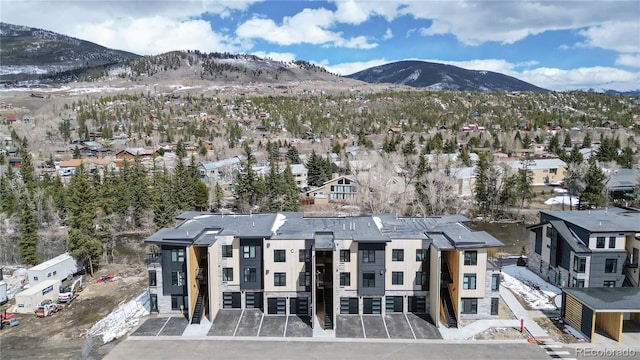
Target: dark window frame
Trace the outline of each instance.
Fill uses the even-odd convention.
[[[464,251],[464,265],[470,265],[474,266],[477,265],[477,259],[478,251],[476,250],[466,250],[468,251]]]
[[[476,290],[477,288],[477,274],[473,273],[465,273],[463,276],[463,290]]]
[[[311,249],[300,249],[299,252],[299,262],[307,262],[311,261]]]
[[[605,248],[606,237],[602,236],[598,236],[596,239],[596,248],[600,249],[601,248]]]
[[[497,298],[491,298],[491,304],[490,315],[499,315],[499,298],[495,297]]]
[[[186,285],[185,273],[182,271],[172,271],[171,274],[171,282],[172,286],[177,287]]]
[[[149,286],[152,287],[156,287],[157,285],[157,271],[155,270],[150,270],[148,271],[149,277]]]
[[[616,274],[617,272],[617,258],[612,258],[614,259],[609,258],[607,259],[605,259],[605,265],[604,272],[607,273]]]
[[[400,271],[392,271],[392,285],[404,285],[404,272]]]
[[[350,276],[350,272],[340,272],[340,286],[346,286],[344,287],[351,286]]]
[[[375,272],[363,272],[362,275],[362,287],[365,288],[375,288],[375,280],[376,276]]]
[[[376,262],[375,253],[377,251],[373,250],[362,250],[362,262],[365,263],[374,263]]]
[[[245,267],[243,270],[243,278],[245,283],[253,282],[257,282],[257,269],[254,267]]]
[[[609,239],[609,243],[608,248],[612,249],[616,248],[616,236],[610,236]]]
[[[244,245],[242,251],[243,249],[243,258],[248,259],[256,258],[257,248],[257,246],[253,245]]]
[[[340,258],[340,262],[350,262],[351,254],[349,249],[341,249],[339,254]]]
[[[477,298],[462,298],[461,301],[462,309],[461,313],[464,314],[477,314],[478,300]]]
[[[616,287],[616,281],[614,280],[605,280],[603,283],[603,287]]]
[[[404,260],[404,249],[392,249],[392,261],[397,262],[403,262]]]
[[[286,262],[286,250],[282,249],[274,249],[273,251],[274,257],[274,261],[275,263],[279,263]]]
[[[491,290],[494,291],[499,291],[500,285],[500,274],[492,274],[491,281]]]
[[[222,245],[222,257],[225,258],[232,258],[233,256],[233,245]]]
[[[274,286],[278,287],[282,287],[286,286],[286,272],[274,272]]]
[[[574,258],[574,264],[573,268],[574,272],[579,273],[585,273],[586,271],[586,262],[587,258],[585,257],[577,256],[577,254]]]
[[[423,262],[421,261],[426,261],[427,255],[427,249],[416,249],[416,261]]]
[[[222,272],[223,276],[222,280],[223,282],[227,281],[233,281],[233,268],[231,267],[224,267],[223,269],[222,267]],[[229,270],[230,272],[230,277],[229,274]]]
[[[171,252],[171,261],[173,262],[177,262],[181,263],[185,262],[185,249],[183,249],[179,248],[181,249],[172,249]]]
[[[421,286],[425,285],[426,279],[426,272],[421,271],[417,271],[416,274],[415,285],[420,286]]]

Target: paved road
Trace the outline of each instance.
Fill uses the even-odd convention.
[[[391,360],[412,359],[455,360],[466,359],[502,359],[506,360],[521,359],[533,360],[538,359],[549,359],[547,353],[537,345],[525,343],[448,343],[444,344],[440,341],[428,342],[357,341],[351,342],[288,341],[198,340],[189,340],[164,337],[127,339],[119,344],[103,359],[108,360],[153,359],[200,359],[223,358],[227,360],[242,359],[280,360],[287,359],[323,360],[330,359],[368,360],[377,359],[387,359]]]

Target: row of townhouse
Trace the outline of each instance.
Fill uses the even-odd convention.
[[[543,278],[560,287],[606,287],[639,286],[640,274],[638,268],[640,245],[640,209],[612,207],[604,209],[576,211],[540,211],[540,223],[530,227],[529,268]]]
[[[335,328],[335,314],[421,313],[443,321],[450,326],[458,326],[456,321],[498,317],[500,272],[489,261],[489,250],[504,245],[486,232],[472,231],[465,225],[469,219],[459,215],[417,218],[399,218],[394,214],[386,214],[350,217],[306,217],[301,213],[282,213],[239,215],[207,214],[188,212],[178,216],[179,224],[174,228],[164,228],[146,239],[144,243],[156,245],[158,251],[150,256],[148,264],[151,307],[153,312],[182,313],[192,322],[199,322],[203,315],[213,322],[218,313],[227,309],[260,309],[267,314],[297,314],[301,316],[313,316],[326,328]]]

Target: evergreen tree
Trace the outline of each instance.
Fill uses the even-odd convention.
[[[617,156],[617,149],[615,145],[613,140],[609,137],[602,137],[601,144],[599,148],[596,156],[598,160],[604,162],[608,162],[616,160]]]
[[[165,168],[162,175],[156,179],[156,185],[154,188],[153,215],[153,221],[157,229],[171,226],[174,220],[176,209],[172,196],[172,192],[170,178]]]
[[[36,186],[35,168],[34,167],[31,154],[28,152],[27,148],[22,148],[20,154],[22,158],[22,162],[19,170],[23,183],[25,187],[29,192],[33,192]]]
[[[564,139],[563,146],[565,148],[569,148],[573,147],[572,140],[569,132],[568,131]]]
[[[516,194],[520,201],[520,209],[524,208],[525,202],[528,204],[533,197],[533,188],[532,184],[533,178],[531,173],[528,169],[532,162],[531,160],[526,159],[521,162],[521,169],[519,169],[517,175],[514,189]]]
[[[132,210],[132,216],[136,227],[140,227],[142,224],[142,219],[151,206],[150,182],[146,170],[136,158],[134,167],[131,174],[130,180],[127,187],[129,188],[130,202]]]
[[[265,179],[266,191],[266,196],[264,208],[265,212],[276,212],[281,210],[283,206],[283,188],[277,166],[273,158],[270,162],[270,170]]]
[[[299,211],[300,207],[299,198],[299,191],[289,163],[282,174],[282,183],[284,190],[284,202],[282,210],[285,211]]]
[[[207,186],[201,181],[197,180],[193,180],[192,185],[193,207],[198,211],[205,211],[209,209],[209,190]]]
[[[0,212],[6,214],[7,217],[11,217],[15,213],[18,211],[19,204],[18,203],[17,192],[15,188],[16,182],[15,174],[10,166],[7,170],[6,177],[4,174],[0,174]]]
[[[236,177],[234,185],[235,206],[238,211],[242,213],[247,213],[256,205],[261,197],[264,193],[264,184],[259,178],[257,174],[252,167],[256,161],[254,156],[248,144],[245,141],[244,148],[246,160],[242,164],[242,168]]]
[[[580,195],[579,200],[579,205],[582,209],[586,206],[595,207],[599,207],[604,205],[606,200],[605,195],[605,181],[606,177],[602,170],[598,166],[595,157],[591,157],[589,160],[589,167],[586,174],[585,179],[586,186],[584,190]]]
[[[320,156],[313,150],[306,164],[307,169],[308,173],[307,178],[308,184],[311,186],[319,186],[323,184],[330,179],[330,175],[327,175],[326,169],[327,169],[324,159]]]
[[[555,133],[551,138],[548,145],[548,151],[555,154],[559,154],[560,149],[559,138],[558,133]]]
[[[564,161],[568,163],[581,163],[585,160],[577,145],[574,145],[570,153],[566,156],[565,157]]]
[[[292,164],[300,164],[300,159],[298,150],[295,146],[291,145],[289,145],[286,156],[288,161]]]
[[[67,243],[67,250],[76,258],[90,268],[91,275],[93,275],[93,264],[97,265],[102,252],[102,245],[96,234],[96,229],[95,225],[96,218],[93,188],[89,182],[87,175],[83,167],[81,165],[72,178],[69,185],[69,206],[68,213],[69,217],[68,226],[69,235]]]
[[[483,214],[486,222],[490,207],[490,200],[489,189],[491,185],[489,182],[489,169],[491,165],[489,158],[490,154],[482,151],[479,155],[479,159],[476,165],[475,171],[476,179],[474,189],[474,198],[479,211],[479,212]]]
[[[592,143],[591,137],[589,133],[588,131],[584,136],[582,144],[582,148],[591,148],[591,141]]]
[[[413,134],[409,140],[409,141],[402,145],[402,155],[407,156],[418,154],[415,141]],[[440,136],[440,144],[442,144],[442,140]],[[436,135],[440,135],[439,133]]]
[[[634,162],[634,154],[632,149],[628,146],[627,146],[622,149],[622,153],[618,156],[617,161],[620,166],[624,168],[630,169],[633,168]]]
[[[31,266],[38,264],[40,260],[37,254],[37,246],[38,240],[37,225],[31,205],[31,201],[26,193],[19,199],[22,204],[22,212],[20,216],[20,231],[18,235],[18,245],[21,261],[24,265]]]
[[[223,190],[219,183],[216,182],[215,186],[214,199],[214,209],[219,211],[223,206],[222,202],[224,198]]]

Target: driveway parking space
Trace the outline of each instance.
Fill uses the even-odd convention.
[[[389,336],[392,339],[415,339],[413,332],[404,314],[386,314],[384,318]]]
[[[442,336],[433,323],[430,318],[426,315],[415,314],[411,313],[407,313],[406,315],[410,325],[417,339],[442,339]]]
[[[287,316],[281,316],[271,315],[269,316],[264,316],[262,320],[262,324],[260,325],[259,336],[268,337],[283,337],[287,320]]]
[[[253,309],[246,309],[243,313],[238,325],[237,330],[235,333],[235,336],[257,336],[262,318],[264,315],[262,311]]]
[[[181,336],[186,328],[188,324],[188,320],[183,317],[171,317],[161,330],[158,336]]]
[[[165,317],[156,317],[152,318],[148,318],[132,333],[132,336],[157,336],[164,325],[168,322],[169,318]]]
[[[343,338],[364,338],[364,333],[362,325],[361,318],[359,315],[337,315],[336,318],[336,337]]]
[[[241,316],[242,312],[241,310],[222,310],[218,312],[208,333],[209,336],[233,336]]]
[[[285,335],[287,337],[312,337],[313,333],[311,326],[311,316],[297,316],[293,315],[288,317],[288,320]]]
[[[362,315],[362,321],[366,338],[388,338],[388,336],[383,319],[381,315]]]

